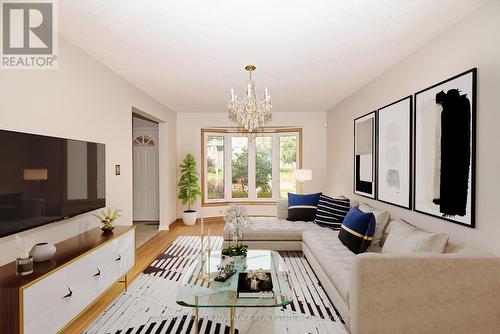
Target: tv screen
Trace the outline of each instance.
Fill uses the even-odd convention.
[[[105,145],[96,143],[0,130],[0,238],[5,236],[64,219],[105,206]]]

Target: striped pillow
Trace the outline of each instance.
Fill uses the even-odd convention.
[[[350,200],[346,198],[333,198],[325,195],[321,195],[318,203],[317,210],[314,222],[319,225],[324,227],[328,227],[334,229],[338,229],[340,228],[345,216],[346,216],[350,209]]]

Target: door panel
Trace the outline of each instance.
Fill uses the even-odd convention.
[[[152,139],[152,144],[146,145],[133,145],[133,180],[134,184],[133,213],[133,219],[139,221],[146,221],[150,220],[155,221],[159,220],[159,193],[158,148],[158,128],[134,128],[133,137],[136,138],[143,136]]]

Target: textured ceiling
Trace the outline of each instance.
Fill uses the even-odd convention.
[[[66,38],[126,79],[177,112],[225,112],[230,88],[234,88],[238,96],[242,96],[247,75],[243,68],[246,63],[258,66],[254,76],[261,97],[265,87],[269,87],[275,112],[302,112],[327,110],[442,32],[482,4],[484,0],[371,0],[305,1],[257,0],[251,1],[225,0],[220,1],[112,0],[59,0],[60,33]]]

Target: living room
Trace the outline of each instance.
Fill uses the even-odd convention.
[[[500,86],[500,0],[287,2],[207,2],[59,1],[9,1],[2,1],[2,59],[0,70],[0,314],[0,333],[258,333],[495,333],[500,323],[500,248],[496,190],[500,188],[497,97]],[[244,296],[238,281],[245,274],[252,290],[264,285],[270,290]],[[446,110],[457,111],[446,123]],[[450,102],[452,91],[462,102]],[[264,284],[269,275],[273,288]]]

